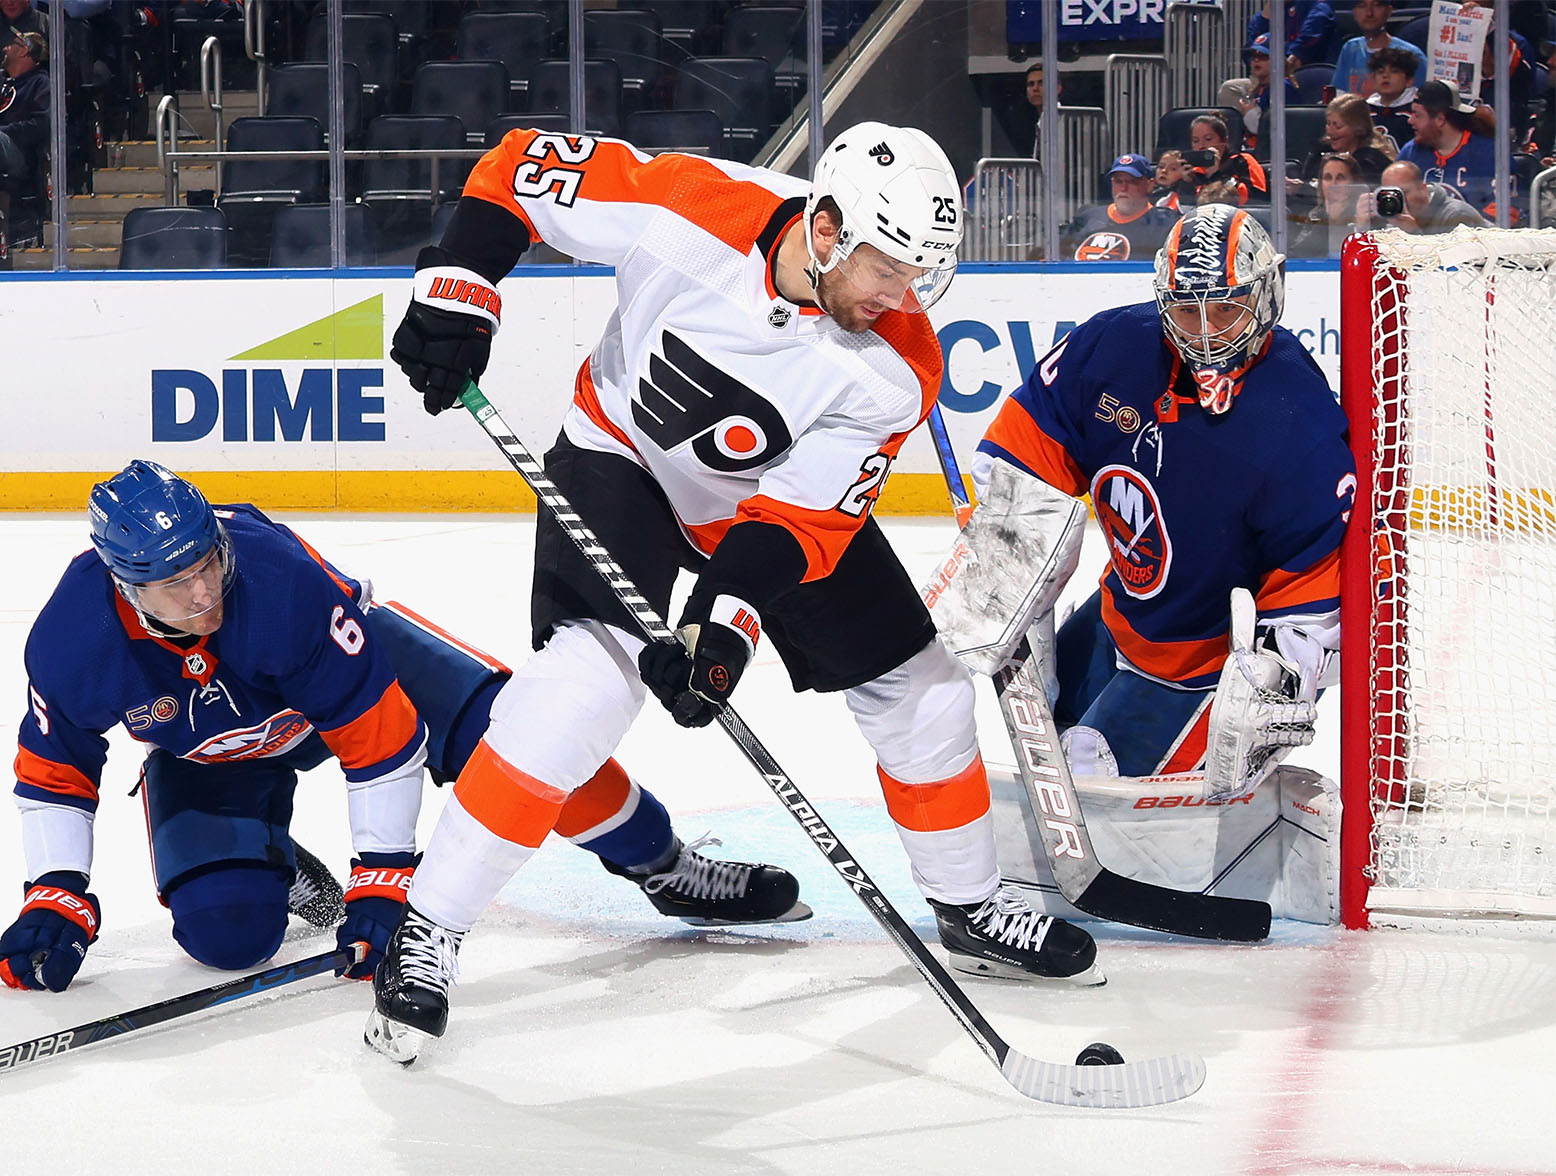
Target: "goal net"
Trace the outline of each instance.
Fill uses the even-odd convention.
[[[1416,917],[1519,920],[1556,928],[1556,596],[1556,232],[1461,228],[1442,236],[1417,236],[1391,230],[1350,239],[1342,259],[1342,397],[1350,422],[1360,484],[1346,541],[1342,644],[1342,917],[1351,926],[1413,922]]]

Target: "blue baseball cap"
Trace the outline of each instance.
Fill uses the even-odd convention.
[[[1270,56],[1269,39],[1269,33],[1263,33],[1256,37],[1245,47],[1244,52],[1245,57],[1255,54]]]
[[[1129,153],[1117,157],[1109,168],[1106,174],[1110,175],[1121,172],[1140,178],[1153,178],[1155,174],[1155,169],[1146,157],[1137,153]]]

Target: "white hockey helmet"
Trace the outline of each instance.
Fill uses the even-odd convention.
[[[1260,355],[1284,308],[1283,255],[1276,252],[1265,229],[1247,211],[1227,204],[1209,204],[1196,207],[1174,225],[1156,256],[1154,282],[1155,297],[1165,336],[1194,372],[1202,407],[1215,414],[1229,410],[1241,376]]]
[[[843,132],[828,147],[817,165],[805,211],[805,232],[812,281],[845,261],[859,243],[868,243],[893,260],[924,271],[910,282],[904,310],[927,310],[944,292],[956,272],[956,255],[963,236],[963,219],[959,188],[949,160],[932,138],[919,129],[864,121]],[[843,222],[840,236],[825,265],[816,259],[811,230],[817,205],[826,196],[837,203]]]

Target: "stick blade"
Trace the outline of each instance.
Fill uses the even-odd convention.
[[[1200,1089],[1206,1078],[1205,1061],[1197,1055],[1182,1053],[1117,1065],[1067,1065],[1040,1061],[1010,1048],[1001,1066],[1003,1075],[1016,1090],[1030,1098],[1049,1104],[1108,1109],[1126,1109],[1162,1105],[1185,1099]]]
[[[1083,892],[1070,900],[1077,908],[1102,919],[1185,936],[1229,942],[1260,942],[1269,936],[1272,913],[1270,906],[1262,901],[1172,890],[1100,870]]]

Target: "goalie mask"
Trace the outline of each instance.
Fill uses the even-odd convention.
[[[960,195],[954,171],[940,147],[924,131],[865,121],[845,131],[828,147],[817,166],[805,210],[805,239],[810,262],[806,272],[814,288],[822,275],[837,270],[848,276],[851,267],[862,267],[863,259],[853,255],[861,243],[880,251],[904,288],[901,308],[912,313],[927,310],[942,295],[955,275],[963,228]],[[834,199],[842,216],[841,232],[825,264],[816,259],[812,229],[818,204],[825,196]],[[866,291],[879,282],[879,275],[861,273],[853,283]]]
[[[1154,283],[1155,297],[1165,337],[1192,371],[1201,406],[1210,413],[1224,413],[1230,408],[1244,373],[1260,357],[1282,312],[1284,299],[1283,255],[1277,253],[1263,227],[1246,211],[1229,205],[1213,204],[1196,207],[1173,227],[1156,257]]]

